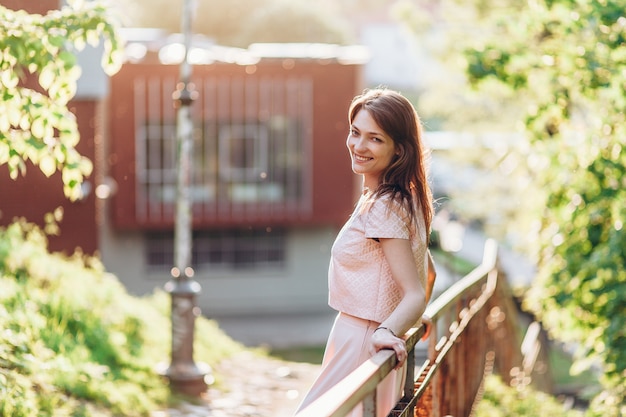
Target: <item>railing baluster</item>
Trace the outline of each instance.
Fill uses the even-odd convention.
[[[363,401],[363,417],[376,417],[376,403],[377,405],[376,396],[376,390],[373,391],[373,392],[367,395]]]
[[[404,386],[403,394],[403,398],[408,398],[412,397],[414,392],[415,378],[415,348],[414,346],[408,351],[407,364],[407,369]]]

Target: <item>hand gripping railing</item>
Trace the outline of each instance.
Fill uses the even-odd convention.
[[[458,412],[455,416],[468,415],[479,387],[473,389],[469,396],[464,393],[456,393],[450,396],[443,396],[441,390],[449,385],[445,380],[433,383],[437,378],[437,372],[442,373],[442,369],[451,366],[445,361],[459,342],[461,335],[477,312],[484,307],[495,289],[497,278],[497,243],[489,239],[485,245],[482,263],[470,273],[454,284],[428,305],[425,314],[432,318],[433,328],[429,337],[429,358],[421,366],[416,377],[415,372],[415,346],[424,333],[424,326],[410,329],[405,336],[408,353],[406,383],[404,389],[403,396],[389,416],[439,416],[454,410]],[[398,362],[393,350],[381,350],[331,389],[298,413],[296,417],[344,417],[359,403],[363,402],[364,417],[376,417],[376,390],[379,383],[392,371]],[[457,313],[448,325],[448,334],[437,340],[437,334],[443,320],[452,314]],[[454,380],[463,381],[464,369],[455,369]],[[484,369],[480,369],[481,382]],[[482,338],[489,337],[483,333]],[[471,400],[469,406],[467,398]]]

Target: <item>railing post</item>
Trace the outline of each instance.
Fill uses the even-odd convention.
[[[453,409],[447,411],[454,416],[461,416],[463,410],[465,393],[466,371],[467,365],[465,351],[467,345],[459,342],[461,342],[458,338],[454,344],[452,358],[453,356],[454,363],[451,368],[455,375],[456,387],[454,397]],[[467,298],[461,298],[457,304],[457,320],[460,322],[464,316],[468,313],[467,305],[468,303]]]
[[[404,385],[403,398],[408,398],[412,397],[414,392],[415,376],[415,346],[408,352],[406,377]]]
[[[377,407],[377,399],[376,401],[377,394],[377,390],[375,390],[366,396],[363,401],[363,417],[376,417]]]
[[[440,415],[440,393],[439,378],[437,375],[431,383],[428,390],[429,398],[428,397],[430,415],[436,417]],[[428,343],[428,350],[429,360],[433,363],[437,356],[437,345],[439,337],[438,334],[438,323],[433,321],[433,328],[432,328]]]

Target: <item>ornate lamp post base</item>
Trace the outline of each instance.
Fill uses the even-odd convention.
[[[170,367],[165,371],[164,376],[168,378],[171,390],[177,393],[192,397],[199,397],[207,391],[208,386],[206,379],[211,373],[211,368],[205,364],[201,363],[199,364],[190,364],[183,370]]]
[[[196,364],[193,359],[194,327],[195,318],[200,315],[200,311],[195,302],[196,295],[200,292],[201,288],[199,283],[192,279],[187,274],[179,277],[174,274],[174,278],[167,283],[164,288],[171,295],[172,339],[171,365],[159,373],[168,378],[173,391],[190,396],[199,396],[207,390],[208,385],[206,379],[211,373],[210,367],[205,363]]]

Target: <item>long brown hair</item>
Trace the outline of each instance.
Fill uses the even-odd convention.
[[[433,216],[432,192],[427,181],[428,167],[428,155],[422,139],[421,121],[411,102],[399,93],[392,90],[379,88],[368,90],[354,98],[349,109],[349,121],[351,125],[359,110],[367,110],[379,127],[392,138],[398,152],[387,169],[382,173],[379,185],[373,194],[380,196],[388,194],[407,209],[412,219],[416,221],[416,215],[414,207],[414,194],[421,209],[426,229],[426,236],[429,241],[430,228]]]

